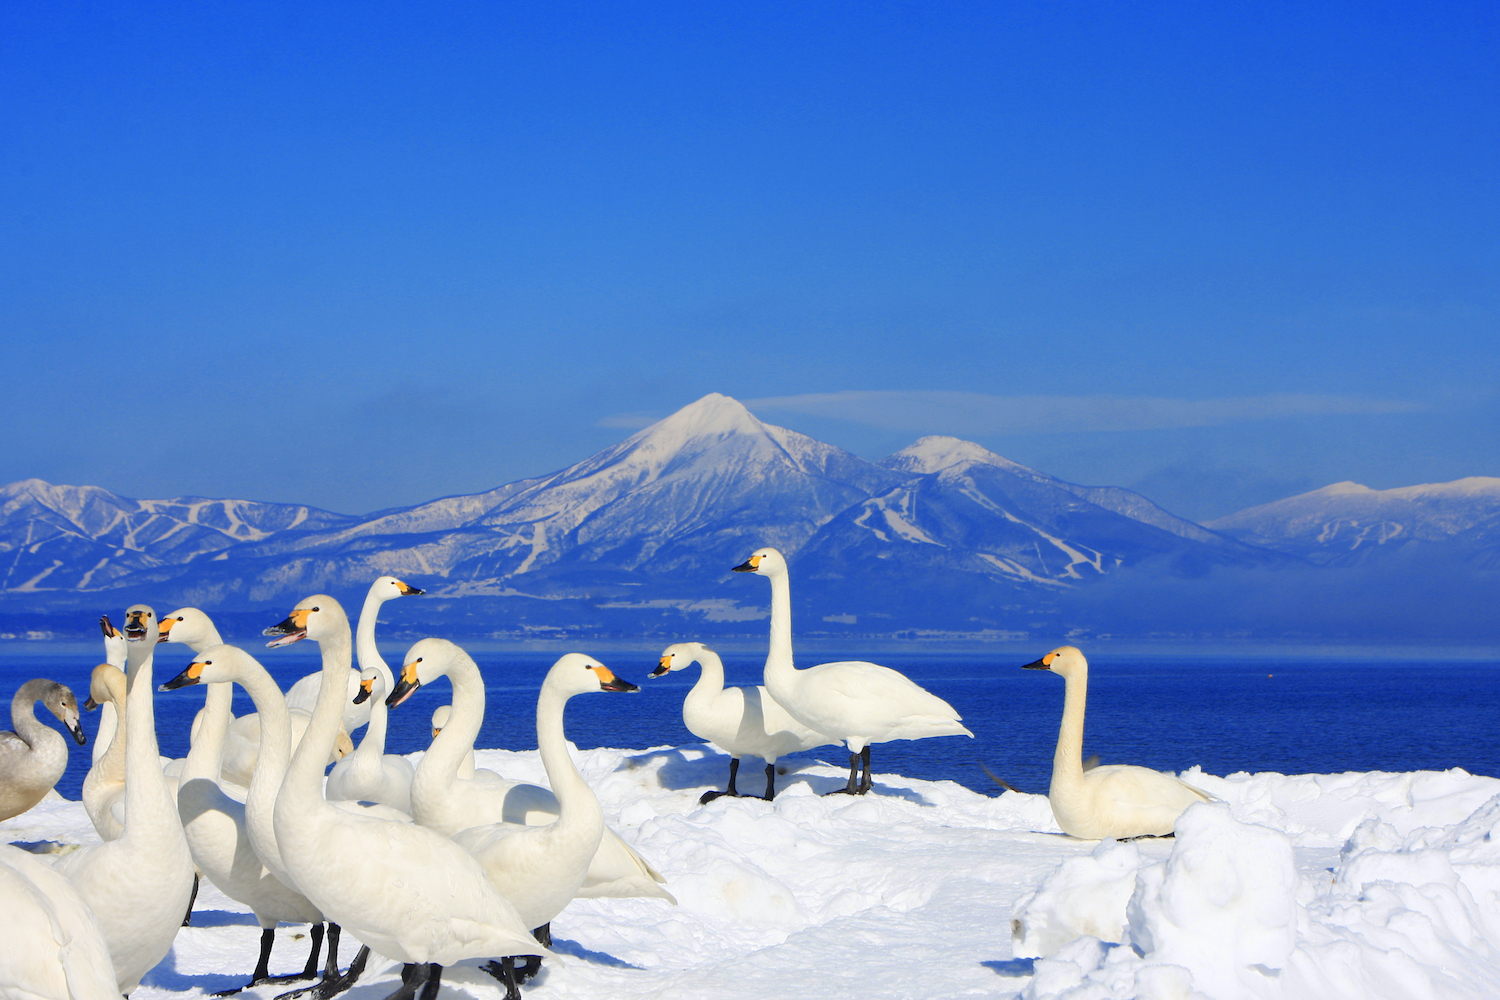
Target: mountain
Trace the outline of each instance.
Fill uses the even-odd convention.
[[[1353,482],[1341,482],[1310,492],[1241,511],[1207,523],[1209,528],[1247,543],[1269,548],[1321,564],[1354,564],[1414,545],[1442,543],[1468,551],[1481,560],[1493,560],[1496,545],[1500,543],[1500,478],[1471,477],[1448,483],[1420,485],[1379,491]]]
[[[191,604],[254,621],[310,593],[327,592],[356,603],[372,577],[390,572],[428,590],[430,597],[403,608],[401,619],[452,635],[645,637],[760,632],[769,595],[756,580],[728,572],[755,548],[774,544],[790,557],[798,633],[1171,634],[1316,635],[1399,631],[1434,587],[1446,587],[1444,635],[1465,632],[1500,560],[1500,479],[1377,492],[1346,483],[1198,526],[1125,489],[1068,483],[956,438],[928,437],[876,464],[793,431],[761,422],[734,399],[712,393],[610,448],[553,474],[357,518],[303,506],[194,498],[134,501],[95,487],[52,486],[33,479],[0,489],[0,631],[34,631],[36,613],[90,623],[98,610],[140,599],[164,606]],[[1380,576],[1359,576],[1358,553],[1409,539],[1443,539],[1444,562],[1419,545]],[[1356,568],[1329,586],[1330,576],[1353,552]],[[1455,553],[1463,554],[1464,572],[1449,570]]]

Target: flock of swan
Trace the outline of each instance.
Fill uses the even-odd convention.
[[[545,675],[536,703],[537,744],[550,789],[474,768],[474,744],[485,714],[485,687],[477,664],[462,648],[440,637],[419,640],[394,672],[377,650],[373,629],[382,603],[421,591],[385,575],[371,585],[355,633],[336,599],[315,594],[266,631],[273,647],[308,639],[319,645],[323,667],[284,693],[254,656],[223,641],[206,613],[186,607],[159,619],[148,605],[132,605],[120,630],[102,618],[107,660],[91,674],[88,708],[102,706],[100,730],[82,800],[100,843],[44,858],[0,844],[0,998],[98,1000],[130,993],[170,949],[202,877],[251,910],[262,929],[259,957],[247,985],[316,980],[281,996],[327,1000],[359,979],[370,951],[402,963],[401,985],[388,1000],[434,1000],[444,965],[480,958],[511,999],[550,956],[550,922],[576,897],[649,897],[675,904],[662,875],[606,824],[598,799],[570,759],[563,708],[574,695],[639,690],[592,657],[568,652]],[[771,587],[770,644],[762,686],[725,688],[722,661],[700,642],[667,646],[652,677],[699,664],[700,676],[682,705],[686,728],[731,757],[727,788],[705,792],[700,801],[735,795],[739,762],[746,755],[765,762],[765,800],[774,798],[777,759],[812,747],[843,744],[849,752],[848,784],[832,794],[865,795],[871,788],[871,744],[970,733],[953,707],[893,669],[862,661],[839,661],[799,670],[792,661],[789,570],[780,551],[763,547],[734,570],[766,577]],[[1080,757],[1088,665],[1078,649],[1063,646],[1026,667],[1058,673],[1067,685],[1049,799],[1064,832],[1086,839],[1170,834],[1178,814],[1207,795],[1169,775],[1123,764],[1086,769]],[[0,821],[28,810],[47,794],[67,766],[67,742],[33,715],[42,702],[83,744],[76,699],[62,684],[32,679],[12,700],[13,733],[0,733]],[[153,655],[159,642],[188,645],[193,661],[159,690],[206,686],[186,759],[162,763],[155,729]],[[445,676],[453,698],[433,714],[433,742],[418,764],[385,751],[388,712]],[[306,968],[291,977],[268,974],[275,928],[282,921],[312,925]],[[235,719],[230,708],[235,683],[254,701],[255,715]],[[340,972],[338,953],[343,932],[361,943],[349,966]],[[347,734],[367,726],[357,749]]]

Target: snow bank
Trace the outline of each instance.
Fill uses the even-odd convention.
[[[721,798],[699,806],[698,795],[725,780],[728,761],[712,749],[691,746],[637,751],[598,749],[576,753],[581,771],[598,793],[610,824],[666,875],[679,907],[656,900],[577,900],[553,923],[554,941],[568,963],[550,966],[525,992],[529,1000],[697,1000],[965,997],[1178,1000],[1251,998],[1435,998],[1500,996],[1500,781],[1453,772],[1408,774],[1191,776],[1226,804],[1197,806],[1184,817],[1177,840],[1085,843],[1060,834],[1045,797],[1010,793],[991,798],[953,784],[877,775],[874,796],[820,796],[844,784],[844,768],[812,764],[780,778],[777,801]],[[259,930],[246,910],[205,885],[191,925],[131,1000],[181,1000],[240,984],[254,963]],[[0,826],[5,841],[91,843],[96,839],[79,803],[51,799]],[[442,1000],[501,997],[498,985],[470,962],[445,970]],[[480,751],[477,764],[520,779],[540,780],[538,754]],[[395,988],[399,966],[376,956],[349,1000],[377,1000]],[[286,972],[305,961],[305,925],[280,927],[271,969]],[[264,987],[245,996],[266,1000],[283,988]]]
[[[1361,1000],[1500,996],[1500,782],[1452,771],[1398,775],[1241,776],[1204,782],[1218,794],[1238,792],[1229,803],[1195,805],[1180,818],[1170,855],[1162,861],[1131,857],[1130,846],[1104,841],[1089,857],[1064,860],[1019,904],[1012,923],[1016,953],[1044,955],[1024,993],[1027,1000],[1125,1000],[1129,998],[1206,996],[1219,1000],[1304,998]],[[1315,865],[1316,848],[1347,828],[1348,836],[1330,867]]]

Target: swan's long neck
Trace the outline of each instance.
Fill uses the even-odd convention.
[[[372,668],[380,675],[385,694],[372,700],[369,722],[364,735],[355,753],[362,758],[370,757],[377,758],[384,754],[388,723],[388,711],[383,698],[394,689],[394,677],[389,667],[379,653],[374,634],[379,611],[387,598],[379,596],[372,590],[367,596],[360,614],[356,643],[357,662],[362,670]]]
[[[140,643],[134,643],[129,650],[125,715],[125,725],[129,735],[125,751],[126,788],[125,793],[126,824],[121,839],[156,838],[161,834],[161,820],[170,816],[170,826],[175,827],[178,841],[183,836],[172,794],[161,771],[158,742],[154,725],[153,672],[154,634]]]
[[[224,643],[215,626],[210,622],[204,622],[203,626],[205,630],[200,638],[186,643],[195,655],[214,647]]]
[[[787,700],[786,694],[797,679],[792,650],[789,574],[783,569],[768,575],[771,586],[771,614],[769,650],[764,672],[765,685],[774,697],[780,700]]]
[[[98,772],[111,775],[117,780],[123,780],[124,753],[126,736],[123,724],[123,706],[125,699],[124,685],[122,681],[117,697],[111,692],[111,698],[100,705],[100,722],[92,750],[92,765],[97,770],[107,766],[110,770]],[[103,763],[108,759],[112,761],[107,765]]]
[[[721,658],[715,653],[704,649],[694,659],[700,666],[700,677],[688,694],[684,704],[710,704],[724,689],[724,671]]]
[[[558,823],[570,826],[587,822],[594,816],[602,828],[602,811],[596,797],[578,771],[568,751],[563,718],[567,697],[544,683],[537,702],[536,721],[539,751],[550,784],[559,802],[560,810]]]
[[[43,732],[51,729],[36,719],[34,712],[35,703],[43,697],[51,682],[37,678],[23,684],[13,697],[11,707],[11,718],[13,731],[31,748],[35,748],[39,739],[45,739]]]
[[[232,714],[233,685],[230,681],[208,684],[200,728],[184,763],[181,778],[182,783],[197,779],[219,780],[223,751]]]
[[[318,698],[311,718],[283,779],[278,802],[293,801],[303,808],[320,811],[330,809],[322,793],[322,781],[325,767],[332,752],[341,721],[348,690],[348,673],[351,668],[352,646],[348,630],[346,626],[320,641],[323,666]]]
[[[457,651],[447,673],[453,688],[452,709],[449,722],[434,740],[418,768],[425,781],[435,781],[444,787],[455,778],[467,754],[471,753],[480,730],[485,710],[485,693],[483,679],[476,663],[465,653]]]
[[[1082,760],[1082,750],[1087,684],[1087,670],[1080,670],[1065,679],[1065,700],[1057,747],[1055,752],[1052,781],[1054,788],[1080,783],[1083,777]]]
[[[277,878],[287,881],[276,843],[273,821],[275,801],[287,769],[290,753],[290,721],[284,694],[268,673],[247,654],[240,666],[238,680],[254,703],[260,724],[260,747],[246,798],[246,821],[253,849]]]

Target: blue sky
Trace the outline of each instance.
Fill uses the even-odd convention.
[[[484,488],[565,466],[711,390],[751,402],[758,415],[876,459],[929,432],[959,435],[1073,482],[1134,486],[1178,513],[1204,518],[1347,478],[1382,487],[1500,473],[1500,59],[1500,18],[1492,4],[167,4],[126,6],[66,3],[0,7],[0,329],[10,357],[0,478],[98,484],[130,496],[233,495],[359,512]]]

